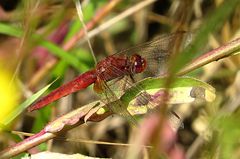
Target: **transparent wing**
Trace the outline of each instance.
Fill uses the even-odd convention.
[[[117,105],[119,106],[117,107],[111,108],[111,105],[110,108],[116,113],[118,113],[123,116],[127,119],[131,121],[131,118],[135,118],[133,117],[129,117],[127,116],[131,114],[127,111],[127,106],[129,105],[126,105],[121,101],[117,100],[120,99],[118,98],[122,96],[125,91],[126,90],[134,85],[135,80],[134,82],[133,76],[132,78],[131,75],[127,76],[126,76],[119,78],[106,82],[104,82],[104,91],[106,101],[110,102],[118,101]],[[138,100],[140,104],[141,103],[140,105],[145,105],[145,103],[149,103],[149,97],[145,91],[145,95],[141,94],[138,96]],[[115,75],[123,74],[121,69],[113,66],[110,68],[105,68],[107,69],[111,69],[112,74],[117,74]],[[133,88],[138,90],[136,91],[140,91],[144,92],[143,88],[135,87]],[[103,82],[104,81],[106,77],[99,75],[100,79],[101,77]],[[141,97],[140,99],[139,97],[140,95]]]
[[[156,37],[155,39],[151,41],[119,52],[113,55],[119,56],[124,55],[130,56],[134,54],[137,54],[146,59],[147,63],[147,67],[143,77],[156,76],[160,74],[166,70],[167,66],[167,62],[172,52],[173,45],[175,44],[175,40],[179,37],[182,36],[183,41],[187,41],[189,44],[191,34],[184,32],[178,32],[180,33],[175,33]],[[109,107],[112,111],[121,115],[127,119],[131,123],[135,125],[136,121],[134,117],[128,112],[127,107],[124,103],[119,100],[119,97],[124,93],[126,89],[133,86],[133,82],[135,81],[136,76],[143,74],[131,75],[129,76],[134,76],[134,79],[129,77],[120,77],[125,73],[122,70],[114,66],[111,66],[105,69],[111,69],[108,71],[117,76],[114,76],[119,78],[106,82],[106,77],[99,75],[102,81],[102,85],[104,92],[103,102],[107,104],[112,103],[110,102],[115,102],[114,105],[109,105]],[[134,89],[139,89],[136,91],[141,91],[137,98],[138,98],[138,105],[151,105],[150,95],[141,88],[135,86]],[[183,42],[183,43],[185,47],[186,42]]]
[[[109,81],[107,85],[107,83],[104,76],[100,75],[98,76],[102,79],[101,82],[101,86],[104,91],[104,93],[100,94],[102,100],[108,107],[111,111],[122,116],[130,123],[135,126],[137,125],[137,122],[135,118],[129,113],[127,109],[128,105],[125,104],[119,100],[120,94],[122,94],[122,90],[121,90],[120,85],[121,85],[120,83],[110,84]],[[112,88],[116,86],[118,86],[120,89],[116,90]],[[114,80],[112,81],[117,81],[118,79]],[[121,80],[122,79],[119,79],[119,83]],[[112,91],[114,90],[114,92]],[[112,86],[109,86],[110,85]],[[115,94],[116,93],[118,94]]]
[[[122,54],[130,56],[134,54],[137,54],[146,59],[147,63],[147,67],[145,71],[144,72],[144,77],[155,76],[160,75],[165,73],[167,69],[167,62],[172,52],[173,46],[175,45],[176,41],[181,36],[181,40],[182,48],[189,44],[192,38],[192,34],[187,32],[176,32],[178,33],[167,34],[163,34],[165,35],[158,36],[151,41],[141,44],[138,45],[125,50],[123,50],[114,54],[118,56]],[[136,74],[135,79],[137,75]]]

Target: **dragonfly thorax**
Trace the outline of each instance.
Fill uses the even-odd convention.
[[[96,71],[97,76],[102,80],[107,81],[120,77],[127,75],[133,74],[140,73],[144,71],[146,67],[146,60],[139,55],[138,54],[134,54],[130,56],[118,56],[114,55],[107,58],[101,61],[97,64]]]

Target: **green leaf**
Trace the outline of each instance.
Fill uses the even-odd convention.
[[[39,44],[46,48],[53,54],[61,58],[62,60],[63,61],[69,64],[78,70],[81,66],[81,64],[76,57],[68,53],[56,45],[48,41],[42,40],[40,40]],[[38,35],[34,36],[35,38],[39,36],[36,36]]]
[[[21,37],[22,35],[22,31],[19,29],[15,29],[17,28],[11,27],[11,26],[6,24],[0,23],[0,33],[5,34],[11,36],[17,37]]]
[[[147,78],[141,81],[140,81],[130,88],[128,89],[120,99],[123,102],[127,105],[128,105],[128,109],[131,113],[132,114],[139,114],[146,113],[148,107],[149,108],[154,107],[159,104],[159,98],[161,98],[161,94],[165,89],[164,85],[165,83],[166,78],[160,77],[156,77],[158,78]],[[168,102],[169,104],[173,104],[186,103],[192,102],[196,99],[203,99],[207,101],[213,101],[215,98],[215,90],[213,87],[206,83],[194,78],[188,77],[179,77],[175,79],[175,80],[172,84],[168,91],[169,91],[170,98]],[[141,93],[146,93],[146,92],[153,97],[157,98],[155,99],[151,100],[151,105],[138,105],[136,104],[138,99],[142,97]]]

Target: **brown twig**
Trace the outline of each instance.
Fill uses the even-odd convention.
[[[56,133],[49,132],[45,129],[46,127],[43,129],[38,133],[20,142],[15,145],[8,148],[0,152],[0,159],[7,159],[17,155],[30,149],[42,143],[54,138],[60,134],[76,127],[84,123],[84,117],[86,116],[83,116],[76,124],[72,125],[65,125],[65,127],[60,131]],[[99,115],[95,114],[88,118],[88,121],[98,122],[112,115],[112,113],[110,112],[106,112],[106,113]],[[69,113],[65,115],[63,116],[68,116]]]
[[[17,155],[28,150],[29,149],[44,142],[49,140],[55,137],[56,135],[52,133],[47,133],[43,130],[33,136],[30,137],[26,139],[21,142],[20,142],[13,146],[8,148],[1,152],[0,153],[0,158],[3,159],[7,159]]]
[[[217,61],[225,57],[231,56],[232,55],[236,53],[236,51],[239,51],[240,49],[240,38],[237,38],[231,42],[224,45],[205,54],[204,54],[191,62],[191,63],[184,68],[178,73],[176,74],[180,76],[186,74],[191,71],[201,67],[202,66],[203,66],[214,61]]]

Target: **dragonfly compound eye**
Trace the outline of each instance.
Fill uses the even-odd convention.
[[[133,63],[132,69],[134,73],[140,73],[144,71],[146,67],[146,60],[139,55],[135,54],[133,55],[132,55],[131,59],[132,65]]]

